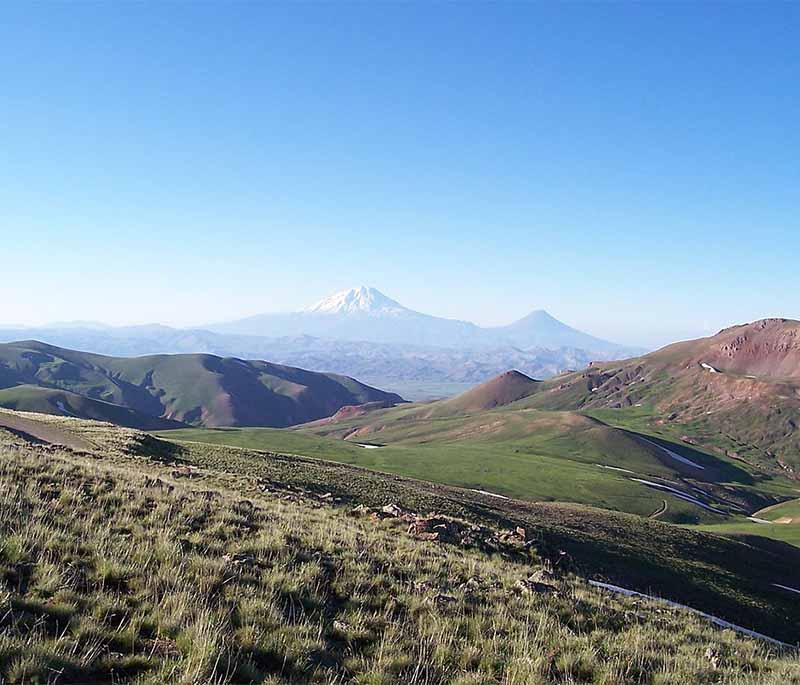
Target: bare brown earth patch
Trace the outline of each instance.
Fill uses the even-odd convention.
[[[15,414],[0,410],[0,428],[4,429],[28,439],[48,444],[64,446],[79,451],[90,451],[95,448],[91,443],[51,423],[31,419]]]

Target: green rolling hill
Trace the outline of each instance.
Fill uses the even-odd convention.
[[[149,429],[173,427],[178,424],[208,426],[285,426],[302,423],[328,416],[345,406],[374,402],[392,404],[403,401],[398,395],[381,391],[344,376],[311,372],[261,361],[249,361],[204,354],[159,355],[131,358],[116,358],[64,349],[33,341],[0,345],[0,406],[26,411],[35,411],[103,420],[124,425]]]
[[[287,432],[252,429],[213,431],[197,429],[171,431],[160,434],[173,440],[194,441],[292,453],[340,461],[377,470],[533,501],[572,501],[680,523],[718,524],[745,520],[748,514],[793,496],[792,481],[655,432],[614,425],[598,417],[578,412],[535,409],[526,404],[542,396],[544,385],[515,372],[504,374],[458,397],[443,401],[383,408],[373,406],[348,410]]]

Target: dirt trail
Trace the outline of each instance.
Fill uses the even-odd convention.
[[[64,446],[81,451],[90,451],[94,448],[91,443],[75,435],[52,424],[46,423],[4,412],[0,412],[0,429],[5,429],[30,440],[51,444]]]
[[[658,518],[664,514],[668,511],[668,504],[667,500],[662,500],[662,504],[659,509],[654,512],[650,514],[649,518],[654,519]]]

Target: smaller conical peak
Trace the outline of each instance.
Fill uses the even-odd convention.
[[[532,311],[520,320],[522,321],[541,322],[547,322],[562,323],[543,309],[538,309]]]
[[[541,383],[516,370],[510,370],[483,383],[446,402],[451,406],[458,406],[462,409],[470,411],[479,410],[486,410],[507,405],[524,398],[536,392],[541,385]]]
[[[319,314],[395,314],[408,310],[373,287],[361,286],[336,293],[318,302],[314,305],[304,310],[306,313]]]

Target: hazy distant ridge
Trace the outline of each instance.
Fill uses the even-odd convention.
[[[436,317],[406,308],[374,288],[362,286],[335,294],[311,307],[295,313],[262,314],[231,322],[214,324],[204,327],[213,332],[275,337],[307,335],[342,340],[398,344],[412,344],[439,347],[483,347],[516,346],[524,348],[539,347],[554,349],[565,347],[578,348],[598,354],[617,354],[624,357],[631,352],[630,348],[592,336],[563,324],[543,310],[538,310],[507,326],[493,327],[482,327],[470,322]]]

